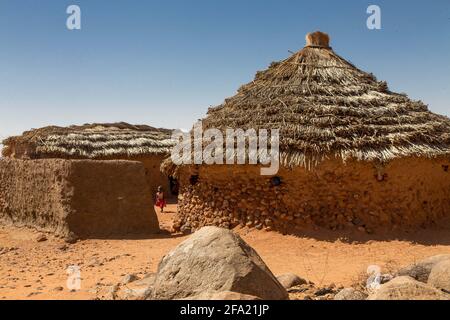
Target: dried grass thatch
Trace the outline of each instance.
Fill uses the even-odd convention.
[[[450,154],[450,118],[434,114],[421,101],[412,101],[405,95],[389,91],[386,83],[377,81],[373,75],[362,71],[336,54],[329,46],[328,35],[318,32],[307,36],[307,46],[287,59],[280,62],[272,63],[268,69],[257,73],[253,81],[241,87],[236,95],[225,100],[223,104],[208,111],[207,117],[203,121],[203,129],[218,128],[225,132],[226,128],[257,129],[280,129],[280,147],[282,163],[287,166],[300,165],[308,167],[328,157],[349,158],[368,161],[377,160],[383,162],[399,157],[414,156],[434,156]]]
[[[24,132],[23,135],[8,138],[3,141],[4,147],[2,151],[3,156],[35,158],[61,157],[66,158],[87,158],[91,159],[121,157],[126,156],[131,157],[158,154],[168,154],[175,143],[171,139],[171,130],[156,128],[144,125],[132,125],[123,122],[108,124],[88,124],[80,126],[61,127],[51,126]]]

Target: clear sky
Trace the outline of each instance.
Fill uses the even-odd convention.
[[[330,34],[335,51],[364,70],[372,72],[381,80],[386,80],[392,90],[407,93],[413,98],[423,100],[434,112],[450,115],[450,0],[416,1],[375,1],[355,0],[351,1],[249,0],[168,0],[163,1],[113,0],[0,0],[0,138],[34,128],[52,124],[59,125],[123,121],[172,128],[190,128],[193,122],[204,115],[209,106],[220,104],[225,98],[234,94],[239,86],[252,80],[256,71],[266,68],[272,61],[284,59],[304,46],[305,33],[319,29]],[[66,27],[66,8],[72,4],[80,5],[82,13],[82,30],[69,31]],[[381,6],[382,30],[369,30],[366,26],[367,8],[371,3]]]

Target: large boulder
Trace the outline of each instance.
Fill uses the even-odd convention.
[[[450,254],[441,254],[424,259],[418,262],[405,267],[401,269],[397,272],[397,276],[408,276],[425,283],[427,282],[431,271],[434,266],[442,261],[450,260]]]
[[[367,296],[366,294],[356,289],[352,288],[345,288],[343,289],[335,295],[334,300],[366,300]]]
[[[400,276],[384,284],[374,293],[368,297],[368,300],[449,300],[450,296],[435,288],[407,276]]]
[[[428,279],[428,284],[445,291],[450,294],[450,259],[447,260],[441,261],[441,262],[435,265],[432,269]]]
[[[265,300],[275,300],[288,299],[288,293],[278,281],[256,252],[237,235],[229,230],[213,227],[204,227],[191,236],[163,258],[159,265],[152,291],[148,299],[180,299],[198,295],[207,291],[218,292],[229,291],[258,297]]]

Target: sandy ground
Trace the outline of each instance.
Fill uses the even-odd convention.
[[[167,230],[158,235],[146,235],[132,239],[96,239],[80,241],[74,244],[66,244],[61,240],[47,235],[47,241],[37,242],[36,237],[40,234],[34,231],[9,227],[0,227],[0,299],[95,299],[99,292],[119,282],[127,274],[133,273],[140,277],[155,271],[162,256],[187,237],[179,235],[171,235]],[[293,272],[321,286],[332,284],[347,286],[355,282],[367,269],[369,265],[378,265],[386,272],[435,254],[450,253],[450,227],[443,227],[438,230],[422,230],[413,234],[397,233],[395,237],[387,234],[377,236],[358,233],[340,234],[319,230],[313,230],[300,235],[283,235],[271,232],[243,229],[234,230],[258,252],[274,274]],[[79,266],[82,280],[80,290],[71,292],[66,285],[68,277],[67,268],[72,265]],[[176,205],[170,205],[166,213],[158,215],[162,229],[169,230],[171,221],[176,211]]]

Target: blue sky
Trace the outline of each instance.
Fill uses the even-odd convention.
[[[335,51],[364,70],[372,72],[381,80],[386,80],[393,91],[406,92],[410,97],[425,101],[433,112],[450,115],[450,0],[418,1],[354,1],[225,0],[158,1],[118,0],[0,0],[0,138],[34,128],[52,124],[61,125],[121,121],[173,128],[190,128],[193,122],[204,115],[208,107],[219,104],[227,97],[233,95],[239,86],[252,80],[256,71],[266,68],[272,61],[283,59],[303,47],[305,34],[319,29],[330,34]],[[66,8],[72,4],[80,5],[82,12],[82,30],[70,31],[66,28]],[[382,12],[382,30],[370,30],[366,28],[367,8],[371,4],[380,5]]]

